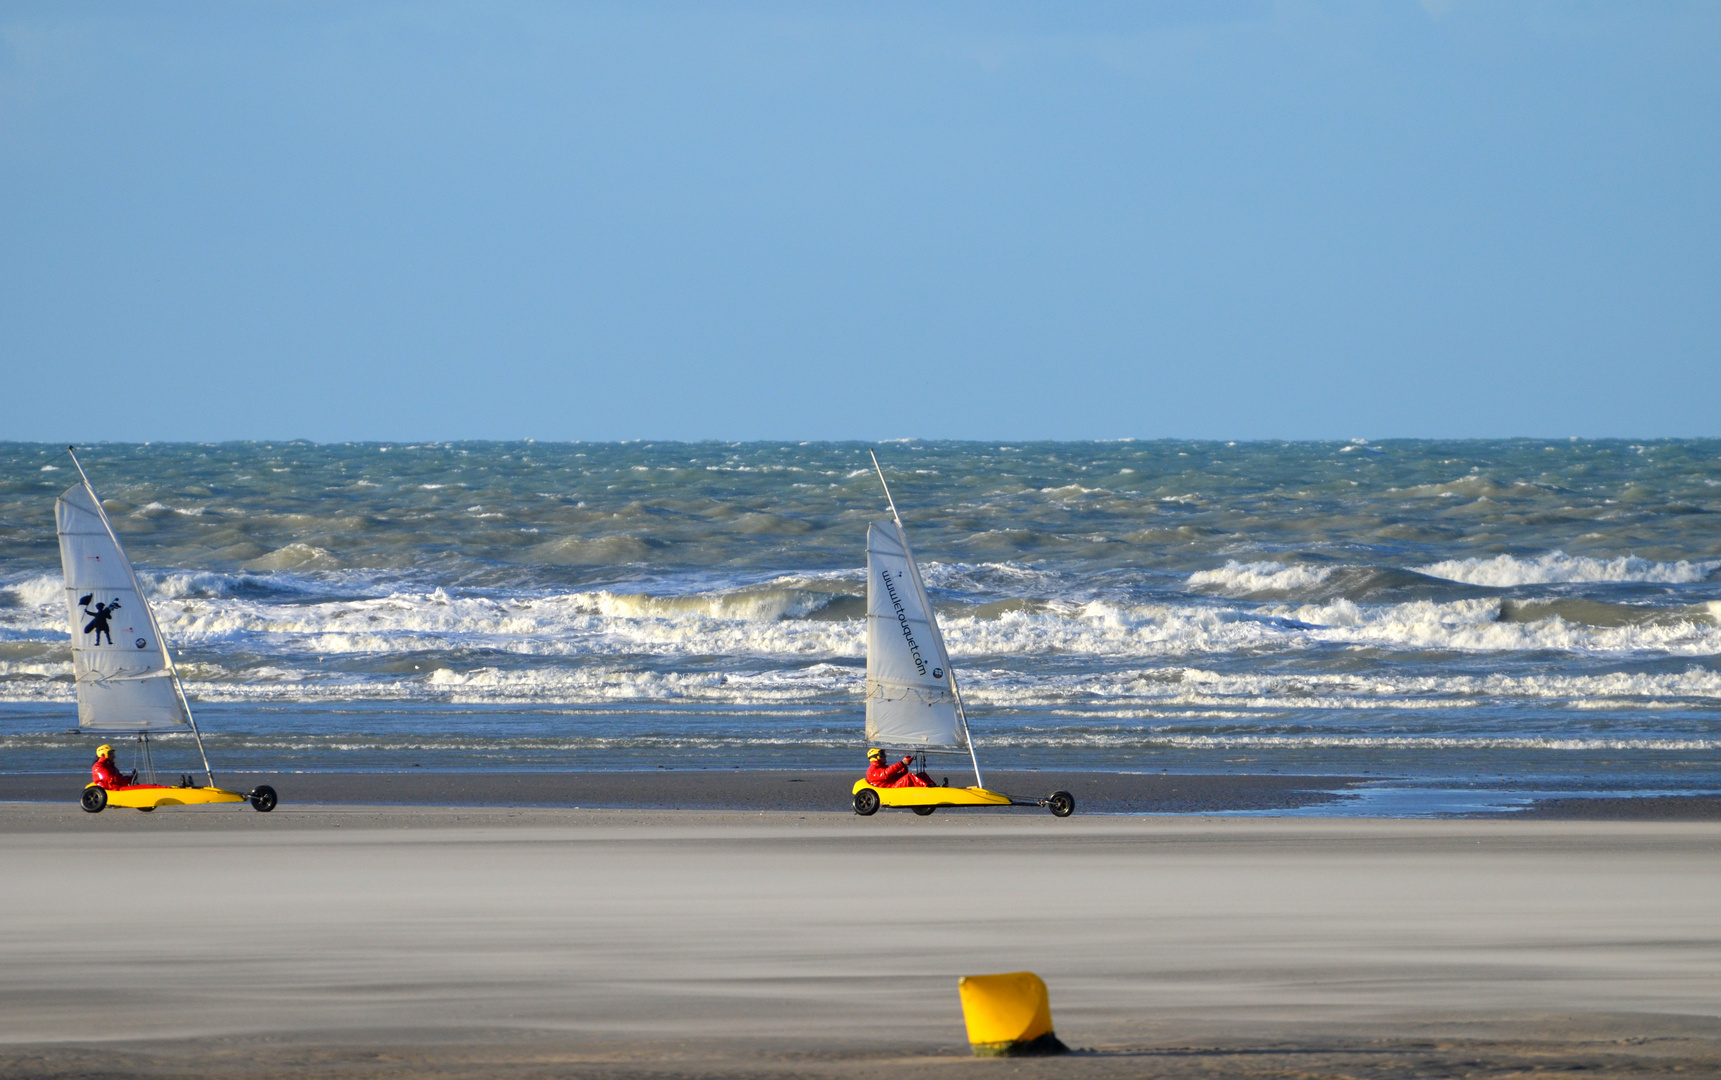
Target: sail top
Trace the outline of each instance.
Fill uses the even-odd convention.
[[[189,716],[176,689],[167,652],[133,570],[98,499],[86,482],[67,490],[54,504],[61,553],[81,729],[96,731],[133,732],[189,728]]]
[[[969,746],[945,646],[925,592],[923,581],[899,521],[872,522],[867,533],[867,619],[866,736],[869,743],[895,749],[930,751],[967,751]]]

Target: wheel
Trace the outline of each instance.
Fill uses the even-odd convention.
[[[918,816],[926,817],[931,815],[936,811],[936,806],[926,805],[928,806],[917,806],[911,807],[912,811]]]
[[[870,788],[864,788],[854,795],[854,807],[856,815],[865,816],[870,816],[877,812],[881,803],[876,791]]]
[[[83,792],[81,799],[81,806],[87,813],[100,813],[107,805],[107,792],[99,787],[86,787]]]
[[[1046,803],[1048,809],[1054,816],[1062,818],[1070,816],[1075,811],[1075,801],[1073,795],[1066,791],[1057,791],[1050,796]]]
[[[251,805],[258,812],[268,812],[276,807],[278,801],[276,791],[270,785],[260,785],[252,790],[248,798]]]

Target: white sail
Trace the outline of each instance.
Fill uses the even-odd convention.
[[[869,744],[895,749],[967,751],[969,744],[954,688],[947,652],[925,593],[921,576],[901,527],[895,521],[879,521],[868,528],[866,735]]]
[[[190,721],[176,688],[166,650],[132,568],[91,488],[79,483],[56,500],[56,519],[66,588],[80,728],[101,731],[147,731],[186,728]]]

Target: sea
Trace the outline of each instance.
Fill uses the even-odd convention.
[[[868,451],[876,451],[925,575],[963,691],[982,766],[1055,770],[1364,777],[1348,798],[1304,812],[1418,815],[1509,809],[1541,797],[1721,793],[1721,440],[1354,441],[1339,442],[540,442],[97,444],[79,453],[151,597],[218,771],[859,769],[863,766],[864,532],[889,511]],[[102,736],[78,731],[53,503],[78,477],[64,447],[0,442],[0,772],[83,771]],[[157,736],[157,765],[191,767],[189,737]]]

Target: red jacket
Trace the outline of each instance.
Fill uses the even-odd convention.
[[[910,771],[912,757],[905,757],[901,761],[887,765],[882,760],[870,761],[866,775],[866,782],[874,787],[886,788],[891,787],[930,786],[930,782]]]
[[[128,785],[129,777],[120,773],[116,766],[111,758],[97,758],[92,765],[91,770],[92,780],[100,787],[106,790],[114,790]]]

